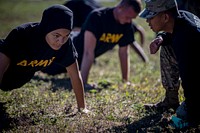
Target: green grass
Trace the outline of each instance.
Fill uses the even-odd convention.
[[[91,70],[89,81],[91,83],[96,83],[99,85],[99,89],[93,90],[85,90],[86,101],[88,109],[92,111],[92,113],[87,115],[81,114],[77,112],[77,106],[74,94],[66,74],[55,75],[54,77],[39,73],[29,83],[18,89],[8,92],[0,91],[0,99],[1,117],[4,121],[3,125],[0,125],[0,129],[3,128],[1,132],[50,132],[54,133],[71,132],[84,132],[88,133],[103,132],[175,132],[180,130],[173,129],[166,120],[170,117],[173,111],[169,111],[162,114],[155,112],[146,112],[144,109],[143,104],[148,103],[154,103],[163,99],[164,95],[164,90],[161,85],[159,61],[159,53],[150,56],[149,52],[148,45],[155,35],[149,28],[145,20],[138,18],[135,21],[143,26],[146,31],[146,42],[144,48],[145,51],[149,57],[149,63],[144,63],[132,49],[130,51],[131,58],[130,71],[130,84],[124,83],[121,82],[121,75],[117,50],[117,47],[97,59]],[[0,9],[1,13],[0,18],[0,37],[3,38],[7,35],[10,30],[19,24],[31,21],[40,21],[41,16],[43,9],[55,3],[60,4],[64,3],[64,0],[8,0],[10,1],[0,0]],[[184,98],[183,95],[182,90],[180,90],[180,99],[182,102]],[[198,129],[186,129],[185,132],[194,132]],[[109,6],[115,5],[115,3],[105,3],[102,5]]]

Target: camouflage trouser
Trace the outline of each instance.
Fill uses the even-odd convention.
[[[179,71],[178,66],[174,52],[171,45],[166,45],[168,46],[161,46],[160,57],[161,76],[162,82],[163,87],[167,90],[178,90],[180,86]]]

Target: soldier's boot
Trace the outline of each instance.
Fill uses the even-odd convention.
[[[144,105],[145,109],[149,110],[150,109],[160,111],[165,111],[171,108],[175,111],[179,106],[180,105],[179,103],[178,90],[166,90],[165,99],[162,101],[155,104],[146,104]]]

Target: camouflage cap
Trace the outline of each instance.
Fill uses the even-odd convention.
[[[139,16],[142,18],[151,18],[158,14],[160,12],[165,11],[172,8],[176,6],[175,2],[173,1],[175,0],[145,0],[146,7],[145,8],[142,12],[140,12]]]

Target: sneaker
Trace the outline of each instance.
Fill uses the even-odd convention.
[[[180,106],[177,108],[176,113],[177,117],[182,118],[180,119],[186,120],[187,118],[187,108],[185,102],[182,102]]]
[[[181,129],[189,127],[189,123],[186,121],[176,116],[172,116],[171,121],[171,123],[172,121],[171,126],[177,129]]]

